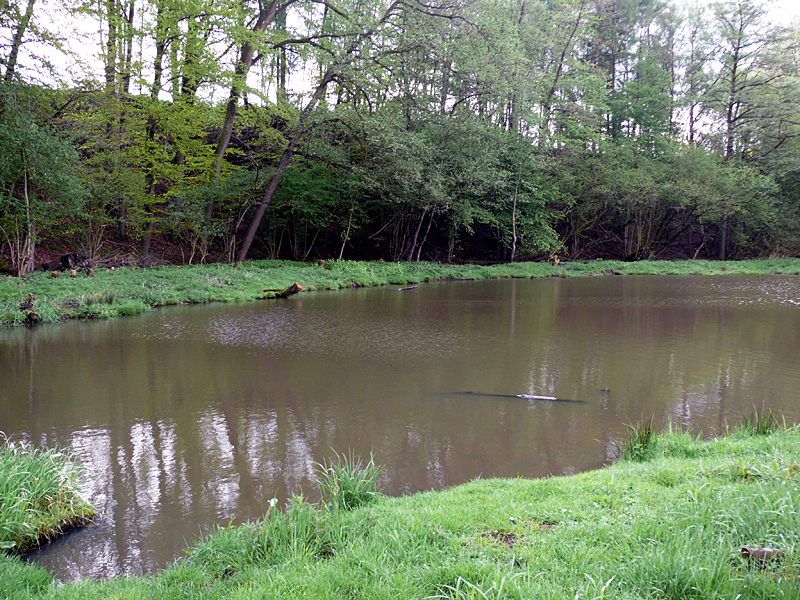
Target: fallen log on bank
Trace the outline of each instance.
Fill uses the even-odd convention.
[[[290,286],[286,288],[280,289],[264,289],[263,292],[270,292],[274,294],[271,298],[286,298],[291,295],[295,294],[299,292],[303,289],[299,283],[295,282]]]

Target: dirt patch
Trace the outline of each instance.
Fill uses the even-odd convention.
[[[519,539],[518,535],[512,532],[504,530],[493,530],[488,532],[483,533],[481,537],[485,540],[489,540],[506,546],[510,549],[513,548],[516,543]]]

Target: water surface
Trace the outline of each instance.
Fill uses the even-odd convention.
[[[0,331],[0,431],[43,447],[68,447],[88,469],[85,490],[100,512],[99,524],[62,538],[32,558],[65,579],[150,573],[181,556],[185,547],[214,525],[259,518],[273,496],[282,501],[300,491],[315,499],[314,464],[349,448],[386,466],[380,482],[387,493],[397,495],[447,487],[478,477],[531,477],[576,472],[601,466],[613,458],[612,443],[631,421],[654,414],[659,425],[670,421],[708,436],[721,432],[755,404],[783,412],[790,422],[800,420],[800,276],[657,276],[430,283],[409,291],[386,288],[303,294],[284,300],[165,309],[123,319]],[[509,397],[518,394],[547,395],[584,403],[541,402]]]

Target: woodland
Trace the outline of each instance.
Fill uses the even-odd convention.
[[[64,251],[90,258],[123,251],[144,260],[195,263],[269,258],[290,260],[347,259],[454,262],[483,261],[690,258],[733,259],[800,254],[800,23],[772,23],[761,0],[733,0],[695,5],[655,0],[18,0],[0,0],[0,270],[22,276]]]

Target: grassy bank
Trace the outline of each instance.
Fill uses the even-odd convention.
[[[0,437],[0,549],[16,553],[24,552],[48,540],[71,527],[84,525],[93,515],[93,508],[83,497],[79,490],[79,470],[68,456],[55,450],[41,451]]]
[[[800,597],[800,566],[796,552],[800,547],[800,433],[796,428],[761,434],[758,426],[738,430],[723,438],[704,443],[678,431],[645,439],[636,435],[635,452],[611,467],[572,476],[530,480],[478,480],[446,491],[399,498],[370,497],[363,502],[341,503],[329,492],[354,486],[324,478],[327,504],[317,508],[296,497],[284,512],[272,507],[262,522],[216,530],[192,549],[187,557],[156,576],[58,585],[40,570],[4,557],[0,598],[135,599],[367,598],[371,599],[438,598],[666,599],[796,598]],[[741,547],[775,548],[784,552],[780,561],[763,563],[742,558]]]
[[[273,297],[276,290],[285,288],[298,281],[306,291],[382,285],[407,285],[430,281],[453,279],[487,279],[491,278],[644,274],[731,274],[800,273],[800,259],[775,259],[742,261],[644,261],[633,263],[613,261],[564,262],[556,266],[549,263],[518,263],[487,266],[473,265],[445,265],[434,263],[394,263],[330,261],[325,265],[280,261],[252,261],[239,265],[221,264],[140,268],[98,269],[91,278],[81,271],[73,278],[66,273],[57,278],[48,272],[35,272],[23,279],[10,277],[0,278],[0,323],[8,325],[30,322],[52,322],[73,318],[106,318],[140,313],[159,306],[190,303],[242,301]]]

